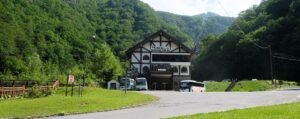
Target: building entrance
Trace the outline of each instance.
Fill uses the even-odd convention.
[[[148,86],[150,90],[172,90],[173,87],[172,86],[173,81],[172,80],[172,75],[171,73],[167,73],[161,74],[163,73],[155,74],[152,73],[149,78],[149,84]]]

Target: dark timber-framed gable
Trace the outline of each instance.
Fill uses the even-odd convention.
[[[186,53],[191,53],[192,55],[193,51],[192,50],[180,42],[175,38],[168,34],[164,31],[163,30],[159,30],[159,31],[153,34],[146,38],[142,41],[138,43],[126,51],[126,54],[129,59],[131,54],[131,53],[135,51],[137,48],[142,47],[142,45],[148,42],[150,42],[150,48],[152,45],[156,45],[152,42],[160,42],[160,46],[162,42],[168,42],[168,46],[171,47],[171,42],[172,42],[180,47],[178,47],[178,48],[180,52],[182,48],[183,49],[188,52]],[[161,41],[154,41],[152,39],[158,36],[159,36],[159,40]],[[162,37],[163,36],[169,40],[167,41],[162,41],[161,42]],[[151,52],[150,50],[149,52]]]

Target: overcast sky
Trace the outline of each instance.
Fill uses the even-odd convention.
[[[190,15],[188,16],[209,12],[213,12],[223,16],[228,16],[237,17],[239,13],[240,12],[245,10],[256,4],[257,5],[262,1],[260,0],[140,0],[148,4],[154,9],[157,11],[164,11],[182,15]]]

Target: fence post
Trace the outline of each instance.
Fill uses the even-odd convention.
[[[72,83],[71,94],[71,96],[73,96],[74,86],[74,80]]]
[[[82,86],[83,84],[81,91],[81,95],[82,97],[82,93],[85,86],[85,76],[83,79],[83,83]]]
[[[80,95],[81,88],[80,79],[78,79],[78,95],[80,98],[81,93]]]
[[[66,85],[66,97],[68,93],[68,74],[67,76],[67,81],[65,87]]]

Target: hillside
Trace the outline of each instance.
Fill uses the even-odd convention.
[[[196,61],[196,62],[193,72],[194,79],[201,80],[220,80],[229,78],[248,79],[256,78],[257,79],[270,79],[271,74],[270,57],[270,47],[271,45],[273,77],[277,79],[299,81],[300,62],[295,60],[300,58],[300,44],[299,40],[300,28],[300,2],[297,0],[264,0],[259,6],[255,6],[239,14],[240,15],[233,23],[225,33],[220,36],[210,36],[204,39],[201,46],[202,50]]]
[[[173,35],[184,43],[189,44],[193,39],[175,27],[167,24],[157,16],[154,10],[147,5],[137,0],[45,0],[41,1],[37,0],[26,0],[22,1],[16,0],[5,0],[0,2],[0,80],[16,79],[29,80],[50,80],[59,79],[64,81],[67,73],[71,73],[78,77],[83,77],[87,78],[89,83],[96,81],[109,80],[123,74],[124,63],[120,63],[119,59],[125,59],[124,51],[148,35],[160,29],[163,29]]]
[[[44,80],[65,79],[66,74],[71,73],[78,77],[84,77],[88,79],[90,84],[96,80],[101,82],[122,75],[127,64],[119,62],[126,59],[125,51],[143,38],[161,29],[176,37],[180,41],[193,48],[193,39],[200,39],[209,33],[218,34],[224,31],[232,18],[223,18],[217,15],[207,14],[190,17],[180,16],[167,13],[157,13],[148,5],[138,0],[44,0],[46,1],[30,0],[23,1],[15,0],[6,0],[0,2],[0,80],[16,79],[33,80]],[[170,16],[174,17],[174,20],[166,18]],[[199,31],[202,34],[198,35]]]
[[[235,18],[230,17],[226,17],[220,16],[214,13],[209,12],[198,15],[192,16],[186,16],[178,15],[166,12],[159,12],[161,11],[157,12],[162,19],[169,24],[175,26],[183,32],[187,34],[193,38],[194,42],[194,44],[197,48],[198,51],[199,49],[199,44],[201,40],[202,39],[206,37],[210,34],[215,35],[219,35],[225,32],[227,29],[232,23],[234,19]]]

